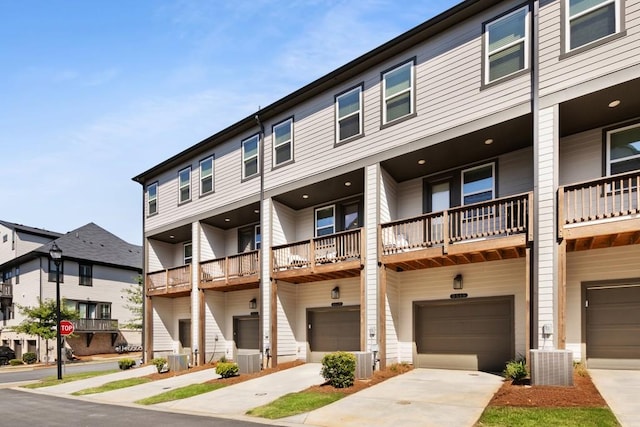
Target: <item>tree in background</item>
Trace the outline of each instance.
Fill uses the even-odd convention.
[[[123,290],[127,304],[124,306],[132,313],[132,318],[127,322],[122,324],[125,328],[136,329],[142,329],[143,325],[143,280],[141,276],[137,276],[135,284]]]
[[[56,302],[54,299],[47,299],[44,301],[38,300],[38,305],[33,307],[17,305],[20,312],[25,318],[19,325],[9,328],[13,331],[30,335],[37,336],[45,340],[47,361],[49,361],[49,346],[48,341],[55,338],[57,334],[57,325]],[[79,317],[76,311],[67,307],[63,299],[60,306],[61,320],[75,320]]]

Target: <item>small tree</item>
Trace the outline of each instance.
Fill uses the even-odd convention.
[[[57,332],[57,324],[56,301],[52,299],[47,299],[44,301],[38,300],[38,305],[33,307],[17,305],[20,312],[25,318],[19,325],[9,328],[14,332],[37,336],[45,340],[47,360],[49,352],[48,340],[56,338]],[[60,304],[61,320],[74,320],[78,318],[76,311],[67,307],[64,300]]]
[[[136,329],[142,329],[143,325],[143,280],[141,276],[137,276],[135,284],[127,288],[123,289],[127,303],[125,306],[131,313],[133,317],[127,322],[122,324],[125,328]]]

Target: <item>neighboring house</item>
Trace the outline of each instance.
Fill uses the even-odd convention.
[[[591,367],[640,368],[640,202],[640,0],[484,1],[467,0],[133,178],[144,187],[144,264],[146,288],[146,358],[173,352],[199,353],[200,362],[223,356],[234,358],[243,352],[261,352],[274,363],[295,359],[317,361],[327,352],[340,350],[376,352],[382,366],[401,361],[424,367],[501,370],[508,359],[528,355],[530,349],[568,349]]]
[[[77,310],[80,318],[74,321],[75,333],[65,340],[75,355],[84,355],[114,352],[114,346],[123,343],[141,345],[141,330],[128,330],[122,327],[134,316],[128,308],[127,295],[124,290],[135,285],[142,271],[141,247],[124,241],[93,223],[88,224],[66,234],[61,234],[4,221],[0,221],[0,251],[2,258],[0,269],[2,276],[1,323],[0,338],[2,345],[7,345],[14,349],[18,358],[25,352],[36,352],[42,361],[48,353],[52,361],[55,356],[55,340],[49,340],[49,353],[44,340],[9,330],[13,326],[18,325],[23,319],[18,306],[36,307],[39,300],[56,299],[56,267],[48,255],[53,242],[64,252],[60,268],[60,294],[65,303]]]

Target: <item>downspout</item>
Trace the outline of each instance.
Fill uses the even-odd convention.
[[[258,111],[255,116],[256,123],[259,127],[260,165],[260,185],[259,204],[260,220],[261,246],[260,251],[261,267],[264,265],[265,260],[264,255],[266,251],[264,239],[261,237],[264,236],[263,217],[264,187],[264,157],[265,152],[264,145],[264,124],[261,122]],[[264,333],[264,305],[263,296],[264,288],[262,268],[261,269],[259,291],[259,298],[258,298],[260,310],[259,322],[259,326],[261,333]],[[264,347],[264,339],[260,339],[259,346],[259,350],[260,352],[266,360],[266,365],[268,368],[269,362],[269,352],[270,346]]]
[[[530,45],[531,71],[530,75],[531,85],[531,104],[533,128],[534,186],[534,206],[538,203],[539,197],[538,179],[539,169],[539,131],[538,127],[539,119],[539,9],[539,0],[533,0],[531,3],[531,41]],[[533,209],[534,238],[531,263],[532,263],[530,284],[531,288],[530,294],[531,298],[530,304],[531,308],[530,314],[531,318],[530,327],[530,349],[538,349],[538,294],[539,276],[538,272],[539,262],[536,249],[539,245],[539,239],[537,207]]]

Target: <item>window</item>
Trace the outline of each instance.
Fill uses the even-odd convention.
[[[260,225],[256,225],[254,230],[255,232],[255,249],[258,250],[261,248],[261,234]]]
[[[2,273],[2,283],[9,284],[11,283],[12,276],[12,272],[11,270],[7,270]]]
[[[191,198],[191,167],[187,167],[178,173],[179,187],[179,203],[183,203],[189,201]]]
[[[332,206],[328,206],[316,209],[315,214],[315,235],[316,237],[333,234],[335,233],[335,205],[330,205]]]
[[[513,74],[528,67],[528,44],[527,40],[528,32],[528,7],[523,7],[485,25],[485,83],[489,83]]]
[[[495,190],[494,179],[494,164],[492,163],[464,170],[462,172],[462,204],[465,205],[481,202],[493,199]]]
[[[413,71],[414,65],[412,60],[390,71],[383,73],[382,77],[383,81],[383,124],[389,123],[414,113],[413,103],[414,94],[413,85]]]
[[[336,96],[336,141],[339,143],[362,134],[362,87],[358,86],[340,95]]]
[[[568,6],[566,10],[568,24],[566,33],[568,50],[572,50],[588,44],[620,31],[620,22],[618,18],[620,5],[620,0],[567,0]]]
[[[187,264],[191,264],[192,262],[192,244],[193,243],[189,242],[183,245],[183,260],[185,265]]]
[[[17,267],[15,269],[15,284],[19,284],[20,282],[20,269],[21,268]]]
[[[204,160],[200,161],[200,195],[204,195],[213,192],[213,167],[214,167],[213,163],[214,159],[212,155]]]
[[[607,175],[613,175],[640,169],[640,124],[633,125],[607,132]]]
[[[251,177],[259,173],[259,165],[258,167],[259,156],[258,152],[259,146],[259,139],[258,135],[254,135],[254,136],[242,141],[242,158],[243,162],[242,177],[244,179]]]
[[[99,318],[102,319],[111,319],[111,304],[107,303],[100,303],[99,305],[98,303],[99,311]]]
[[[254,226],[243,227],[238,229],[238,252],[242,253],[254,250],[260,249],[261,240],[260,225],[252,225]]]
[[[8,236],[9,235],[5,234],[3,236],[3,243],[6,243],[8,240]]]
[[[48,268],[48,281],[51,282],[56,282],[56,266],[52,259],[49,259]],[[60,283],[63,283],[64,260],[61,260],[59,266],[59,277]]]
[[[79,264],[79,285],[84,286],[92,286],[92,267],[91,265],[83,264]]]
[[[158,210],[157,198],[158,182],[151,184],[147,187],[147,214],[152,215],[157,214]]]
[[[291,118],[273,126],[273,152],[274,166],[281,165],[290,161],[293,159],[293,119]]]

